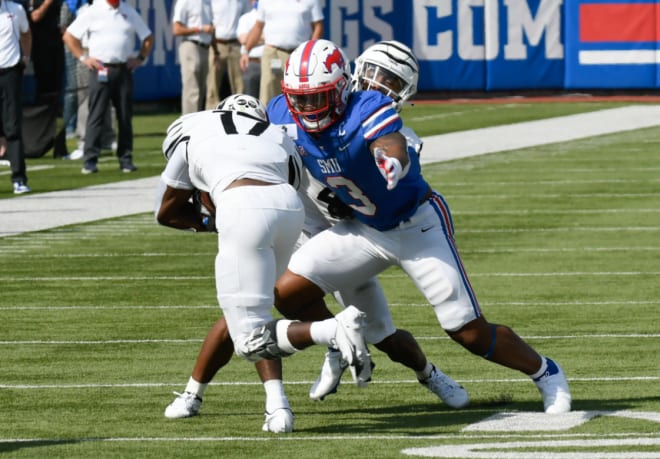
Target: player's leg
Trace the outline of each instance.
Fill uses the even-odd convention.
[[[216,210],[218,221],[218,239],[219,245],[215,266],[218,301],[223,310],[236,353],[249,360],[258,361],[261,357],[247,346],[256,331],[273,321],[271,310],[273,302],[273,287],[279,270],[283,269],[292,251],[304,218],[303,209],[292,187],[274,185],[259,187],[239,187],[224,191],[221,199],[213,199],[219,204]],[[293,415],[284,391],[279,356],[275,356],[270,364],[260,364],[261,375],[267,395],[264,431],[291,432],[293,428]]]
[[[221,317],[213,326],[207,335],[202,345],[190,378],[182,394],[176,393],[177,397],[165,410],[165,416],[172,419],[191,417],[199,414],[204,394],[208,385],[222,367],[229,363],[234,351],[233,343],[229,334],[225,318]],[[281,365],[276,361],[262,360],[255,363],[255,367],[264,386],[266,394],[266,402],[267,412],[269,406],[278,407],[287,405],[281,385],[271,383],[265,384],[271,380],[281,380]]]
[[[419,289],[433,306],[438,320],[450,337],[471,352],[501,365],[523,372],[532,378],[541,392],[546,412],[570,412],[571,398],[563,371],[551,360],[540,355],[510,328],[503,325],[488,323],[481,311],[455,245],[449,210],[444,201],[436,194],[429,203],[420,207],[410,227],[406,231],[404,247],[405,253],[400,253],[401,266],[413,280]]]
[[[225,318],[221,317],[213,326],[205,338],[199,353],[191,376],[183,392],[175,393],[177,397],[165,410],[165,417],[172,419],[185,418],[199,414],[205,390],[212,379],[219,370],[229,362],[232,356],[234,349],[227,327]]]
[[[416,340],[408,331],[395,328],[387,301],[377,278],[373,277],[355,289],[345,289],[339,292],[335,296],[341,304],[352,304],[367,314],[365,337],[368,343],[374,343],[377,348],[388,355],[391,360],[412,369],[420,383],[441,399],[444,403],[453,408],[461,408],[469,405],[469,397],[464,388],[429,361]],[[309,395],[311,399],[320,401],[330,394],[336,393],[346,366],[337,350],[329,348],[319,376],[310,389]]]

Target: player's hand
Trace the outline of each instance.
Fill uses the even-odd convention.
[[[354,216],[352,208],[346,204],[329,188],[325,188],[318,194],[317,199],[327,204],[327,210],[331,217],[338,219],[350,219]]]
[[[211,215],[203,215],[202,218],[202,225],[205,231],[208,232],[213,232],[217,233],[216,223],[215,221],[215,217]]]
[[[382,149],[377,147],[373,152],[376,163],[381,173],[387,182],[387,189],[392,190],[397,186],[398,182],[402,175],[403,168],[400,162],[397,158],[387,156]]]

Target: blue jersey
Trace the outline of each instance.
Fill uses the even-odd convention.
[[[285,125],[296,144],[304,164],[315,178],[334,191],[339,198],[354,209],[355,218],[368,225],[380,230],[392,229],[413,215],[429,189],[429,184],[422,178],[418,155],[409,151],[410,165],[409,171],[393,190],[387,190],[386,181],[377,166],[369,147],[371,142],[384,135],[399,131],[402,127],[402,122],[398,114],[392,107],[391,99],[376,91],[362,91],[351,94],[344,118],[320,133],[309,134],[296,125],[289,111],[283,95],[278,96],[269,103],[267,110],[271,123]]]

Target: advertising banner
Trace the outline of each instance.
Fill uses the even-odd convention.
[[[625,89],[656,88],[660,85],[659,68],[660,5],[655,1],[563,0],[322,0],[325,17],[325,36],[342,47],[351,59],[377,41],[395,39],[409,45],[420,61],[419,91],[479,91],[553,89]],[[127,0],[137,8],[154,33],[155,46],[147,65],[135,72],[136,98],[143,100],[178,97],[181,90],[180,73],[176,49],[178,41],[172,34],[171,15],[174,0]]]

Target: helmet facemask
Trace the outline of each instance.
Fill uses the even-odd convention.
[[[390,97],[396,102],[402,101],[401,93],[405,88],[407,84],[401,77],[377,64],[368,62],[364,64],[363,70],[358,77],[358,81],[359,89],[364,90],[376,90]]]
[[[307,132],[319,132],[324,130],[330,126],[342,116],[343,112],[343,104],[338,98],[343,89],[338,89],[337,86],[347,86],[347,82],[343,79],[336,82],[310,89],[289,89],[285,94],[286,100],[290,110],[294,116],[295,121]]]

